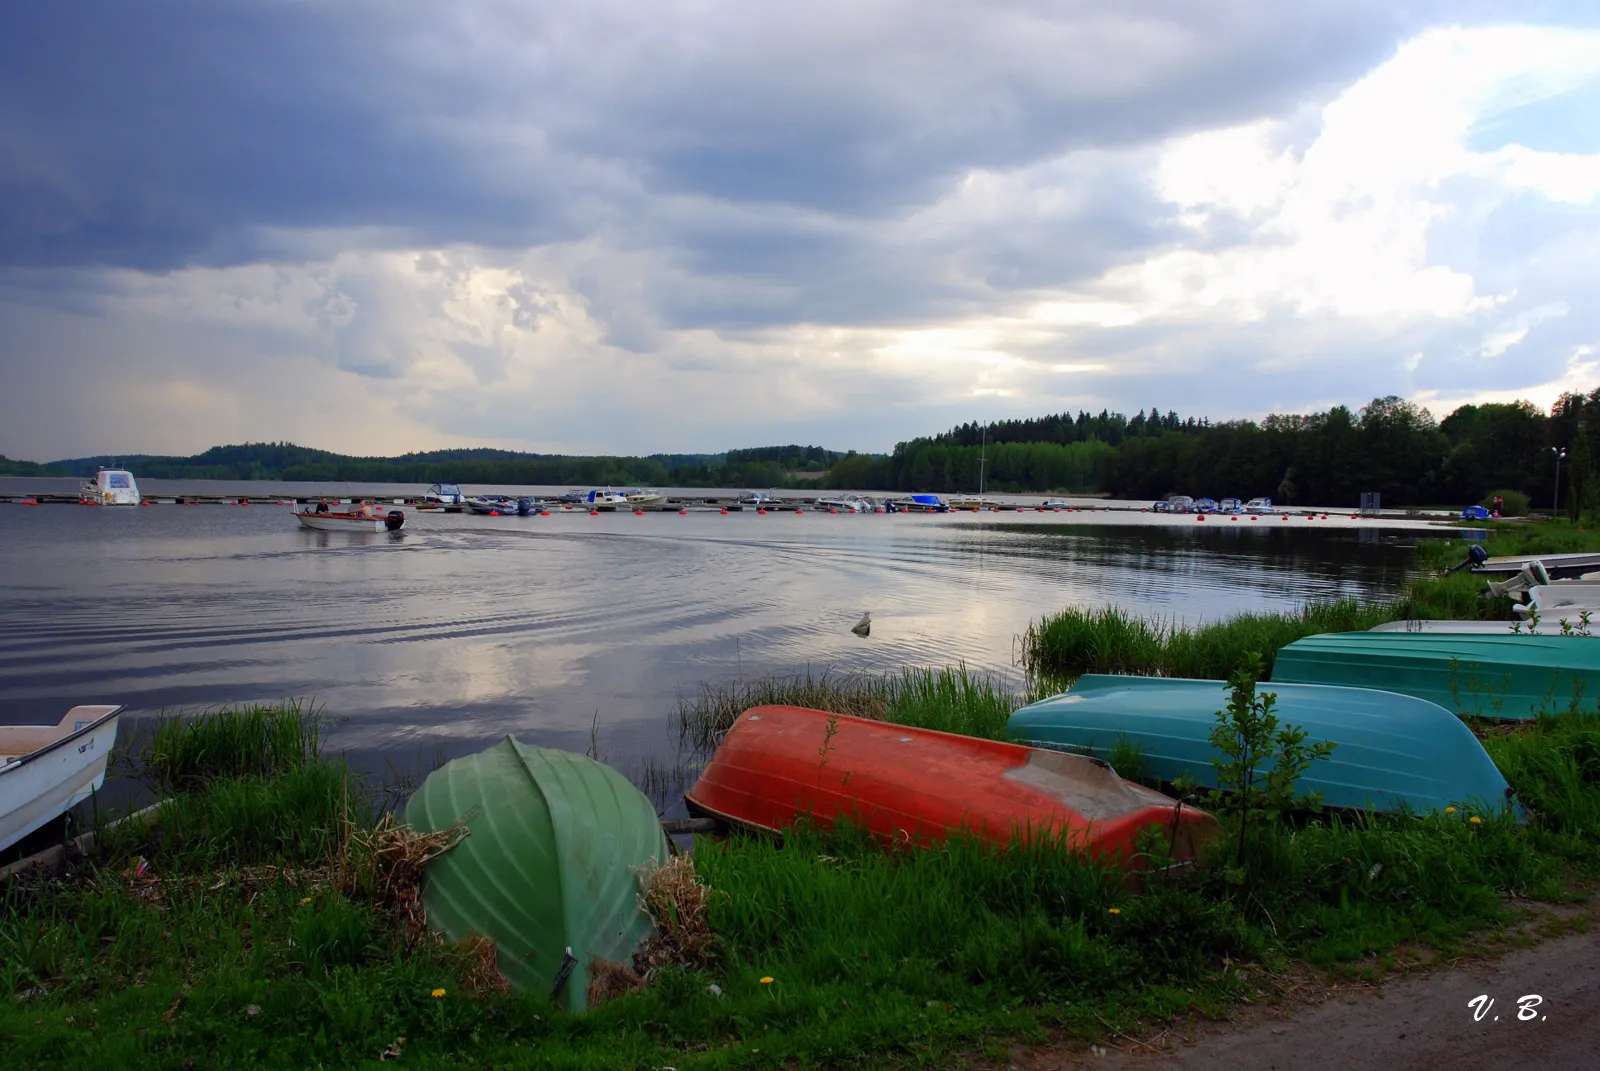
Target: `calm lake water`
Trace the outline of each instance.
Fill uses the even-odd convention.
[[[871,670],[959,663],[1013,676],[1015,640],[1031,621],[1066,605],[1112,605],[1194,621],[1336,595],[1387,596],[1401,588],[1414,535],[1284,530],[1062,526],[1047,515],[650,514],[508,518],[412,513],[403,533],[376,535],[305,532],[284,507],[156,506],[139,509],[0,506],[0,722],[54,722],[73,703],[114,702],[137,714],[291,698],[314,703],[333,719],[329,741],[368,767],[426,768],[440,757],[473,751],[509,732],[530,743],[584,750],[597,721],[601,752],[620,766],[675,746],[674,705],[704,682],[812,669]],[[860,640],[849,628],[870,609],[872,636]]]

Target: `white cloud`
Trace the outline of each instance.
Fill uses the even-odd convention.
[[[1060,150],[1039,154],[996,145],[994,130],[1018,103],[1148,91],[1160,72],[1081,69],[1053,84],[1039,48],[1008,23],[987,30],[1024,58],[1003,91],[971,74],[985,105],[943,114],[879,71],[852,70],[850,83],[875,121],[897,115],[882,151],[938,135],[947,183],[859,203],[849,193],[763,198],[595,150],[582,233],[500,248],[481,241],[418,243],[410,230],[258,226],[255,239],[283,252],[266,262],[145,272],[130,268],[14,271],[0,279],[0,304],[30,391],[0,391],[0,451],[43,458],[104,450],[194,450],[218,441],[284,438],[361,454],[474,443],[552,450],[717,449],[784,436],[872,450],[959,419],[1082,407],[1171,408],[1222,418],[1405,393],[1440,409],[1447,400],[1553,396],[1594,385],[1600,327],[1600,155],[1535,150],[1517,142],[1519,108],[1600,82],[1600,34],[1561,28],[1430,29],[1316,105],[1232,107],[1219,127],[1188,121],[1148,138],[1049,134]],[[557,137],[578,137],[579,119],[657,110],[623,83],[626,66],[584,74],[570,126],[464,123],[460,139],[505,147],[501,185]],[[677,41],[668,68],[649,76],[679,96],[710,78],[727,93],[773,81],[722,55],[713,74],[695,72],[692,42]],[[743,137],[761,129],[790,162],[832,147],[826,131],[753,124],[750,100],[727,100]],[[44,420],[41,411],[76,412],[89,376],[95,398],[130,400],[108,421]],[[1157,42],[1178,62],[1198,62],[1193,38],[1180,33]],[[816,83],[815,70],[797,67],[778,82]],[[856,182],[859,159],[828,181]],[[664,127],[662,145],[689,136]]]

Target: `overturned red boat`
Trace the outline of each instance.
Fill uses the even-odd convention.
[[[762,706],[747,711],[737,719],[686,799],[692,811],[737,825],[778,832],[805,818],[824,826],[847,817],[886,841],[931,844],[960,829],[1001,844],[1042,834],[1063,835],[1076,847],[1100,859],[1133,868],[1140,832],[1155,826],[1165,833],[1174,859],[1192,858],[1200,846],[1219,833],[1213,816],[1118,776],[1103,760],[789,706]]]

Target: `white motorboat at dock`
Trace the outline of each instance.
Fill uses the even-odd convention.
[[[108,759],[116,739],[120,705],[89,705],[72,707],[58,725],[0,725],[0,851],[62,815],[97,791],[103,783]]]
[[[102,467],[97,472],[95,478],[84,482],[79,488],[79,501],[85,504],[108,506],[139,506],[142,500],[137,484],[131,472],[123,469]]]

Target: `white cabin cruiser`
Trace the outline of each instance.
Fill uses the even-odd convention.
[[[0,726],[0,851],[69,811],[103,784],[107,762],[117,736],[119,705],[74,706],[56,726]]]
[[[658,490],[650,489],[632,489],[623,493],[629,505],[635,508],[655,508],[664,507],[667,502],[667,496]]]
[[[377,533],[398,531],[406,524],[403,511],[373,505],[365,502],[356,505],[330,504],[324,501],[310,507],[309,503],[298,503],[294,508],[294,514],[303,528],[324,531],[344,531]]]
[[[442,508],[447,512],[460,512],[466,501],[466,497],[458,484],[450,482],[439,482],[430,486],[423,496],[423,503]]]
[[[591,510],[600,511],[615,511],[619,508],[633,508],[624,494],[610,489],[604,490],[590,490],[584,502]]]
[[[141,504],[141,496],[132,473],[123,469],[101,467],[94,478],[80,485],[79,494],[80,501],[90,504],[112,506],[137,506]]]

